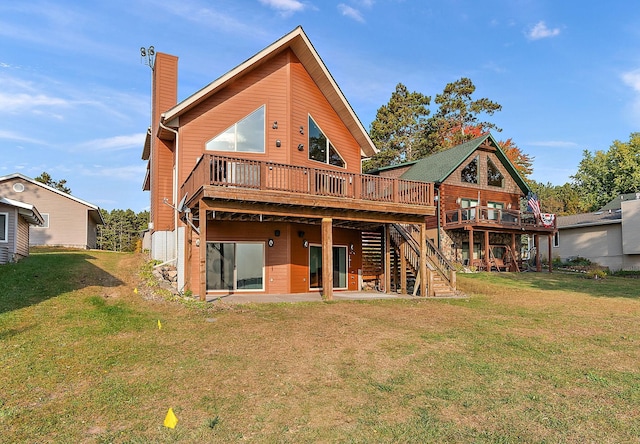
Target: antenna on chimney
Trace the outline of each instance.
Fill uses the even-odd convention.
[[[143,63],[148,66],[153,70],[154,69],[155,57],[155,51],[154,46],[150,46],[147,48],[141,47],[140,50],[141,59],[141,63]]]

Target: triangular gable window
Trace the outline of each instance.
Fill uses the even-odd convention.
[[[504,177],[500,171],[494,163],[488,157],[487,162],[487,184],[491,186],[504,187]]]
[[[207,142],[205,146],[207,150],[218,151],[265,153],[265,106],[263,105],[255,111],[236,123],[214,138]]]
[[[346,164],[336,149],[328,139],[310,115],[308,120],[309,124],[309,159],[344,168]]]
[[[478,184],[478,167],[479,157],[477,156],[464,167],[461,173],[461,181],[467,183],[471,183]]]

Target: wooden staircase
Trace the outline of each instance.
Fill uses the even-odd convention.
[[[424,287],[420,281],[420,253],[419,228],[413,225],[399,224],[394,224],[389,227],[393,260],[391,268],[391,291],[401,292],[403,275],[405,280],[404,285],[407,293],[415,295],[438,297],[451,297],[458,294],[456,287],[456,272],[452,265],[428,238],[425,254],[427,269],[427,282]],[[380,286],[379,278],[383,269],[382,263],[383,259],[382,250],[384,245],[382,233],[363,233],[363,261],[364,275],[376,280],[376,289]],[[403,262],[406,268],[403,273],[402,266]],[[405,260],[400,259],[403,254]],[[377,273],[374,277],[373,273]]]

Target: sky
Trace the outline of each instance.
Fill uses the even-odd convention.
[[[140,56],[140,48],[154,46],[155,50],[179,57],[178,101],[183,100],[300,25],[367,130],[375,118],[377,109],[387,104],[398,83],[423,94],[434,98],[449,83],[467,76],[476,86],[474,98],[485,97],[502,105],[502,111],[486,118],[503,130],[493,136],[500,142],[511,138],[521,151],[533,157],[533,180],[560,186],[570,181],[585,151],[607,150],[615,140],[628,141],[632,132],[640,131],[640,9],[627,0],[591,1],[579,0],[183,0],[178,1],[124,0],[26,0],[0,3],[0,176],[19,172],[33,178],[47,171],[55,181],[65,179],[73,195],[109,211],[116,209],[148,210],[149,194],[141,190],[147,164],[141,158],[146,129],[150,123],[151,70]]]

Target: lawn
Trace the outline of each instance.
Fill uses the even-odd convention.
[[[458,275],[459,286],[470,298],[451,300],[380,300],[286,304],[255,304],[238,306],[174,302],[155,295],[142,281],[143,256],[93,251],[43,251],[17,264],[0,266],[0,442],[136,443],[165,442],[392,443],[616,443],[640,441],[640,292],[637,279],[614,277],[596,281],[561,273],[484,274]],[[162,425],[169,407],[180,421],[173,430]]]

